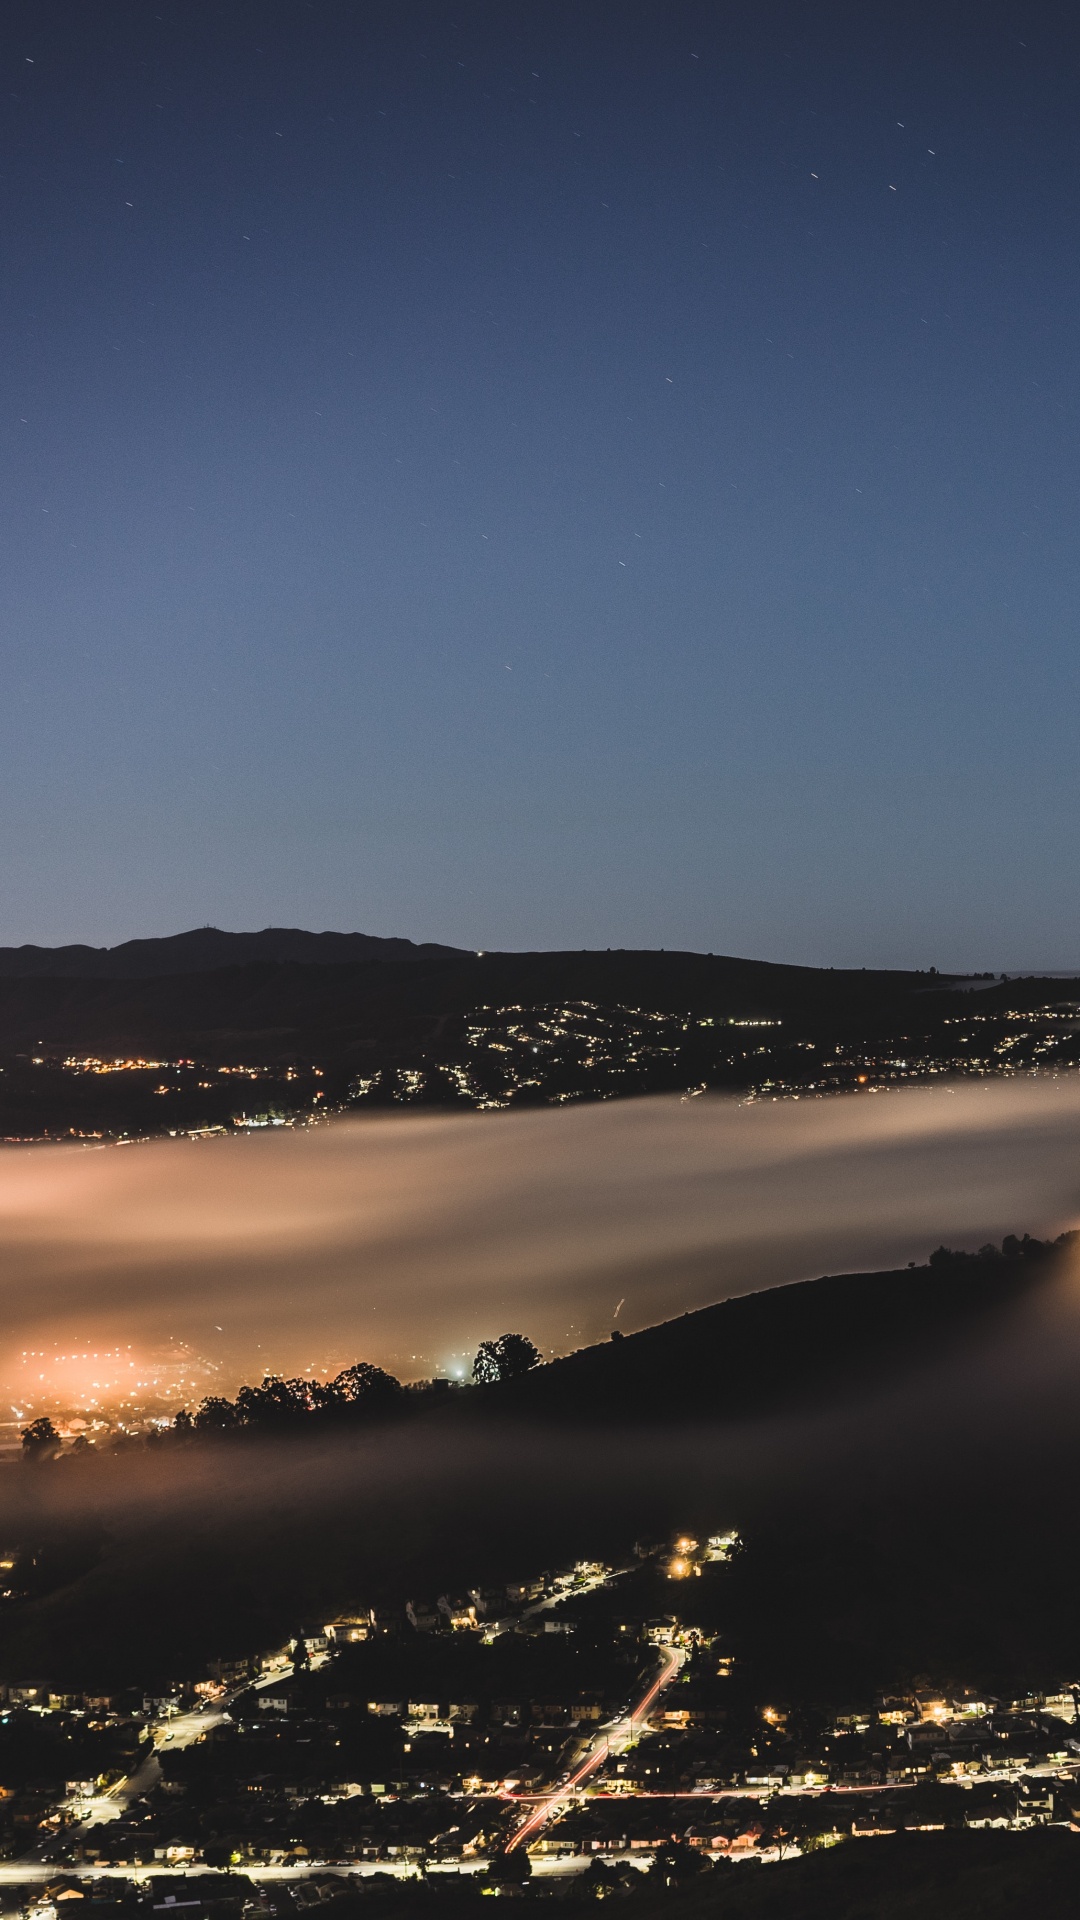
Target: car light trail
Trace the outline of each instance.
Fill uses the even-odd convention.
[[[623,1736],[629,1744],[635,1723],[647,1715],[658,1695],[672,1680],[682,1664],[682,1655],[677,1649],[665,1649],[661,1671],[635,1708],[605,1732],[567,1780],[557,1790],[545,1797],[511,1837],[506,1848],[507,1853],[528,1842],[550,1818],[602,1764],[611,1750],[612,1736]]]

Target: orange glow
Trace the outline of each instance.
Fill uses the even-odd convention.
[[[83,1414],[107,1413],[120,1415],[125,1409],[140,1410],[163,1402],[167,1406],[199,1400],[212,1390],[212,1369],[182,1348],[153,1353],[130,1346],[56,1346],[25,1349],[9,1371],[7,1384],[19,1418],[44,1410],[78,1409]],[[87,1424],[76,1417],[66,1423],[72,1434]]]

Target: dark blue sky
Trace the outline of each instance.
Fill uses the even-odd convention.
[[[196,924],[331,926],[488,946],[665,945],[850,964],[1063,965],[1077,962],[1080,310],[1080,20],[1073,5],[581,0],[278,4],[9,0],[0,31],[0,902],[0,940],[114,940]]]

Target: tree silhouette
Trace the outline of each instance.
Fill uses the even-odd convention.
[[[519,1888],[529,1881],[532,1875],[532,1864],[525,1847],[520,1847],[511,1852],[500,1852],[492,1855],[487,1872],[487,1880],[494,1885],[506,1889]]]
[[[220,1396],[210,1396],[202,1404],[194,1418],[194,1425],[197,1431],[204,1433],[223,1432],[236,1427],[238,1423],[236,1408],[227,1398]]]
[[[483,1341],[479,1348],[473,1365],[473,1377],[478,1383],[487,1384],[521,1377],[538,1364],[541,1358],[539,1350],[529,1338],[519,1333],[507,1333],[493,1341]]]
[[[22,1440],[23,1458],[29,1462],[37,1463],[54,1456],[59,1449],[60,1437],[49,1416],[41,1416],[22,1430]]]
[[[711,1863],[703,1853],[682,1842],[674,1840],[657,1850],[650,1876],[671,1887],[682,1881],[698,1877],[709,1868]]]

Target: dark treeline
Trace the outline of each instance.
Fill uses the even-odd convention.
[[[1004,1237],[1001,1247],[989,1242],[972,1253],[940,1246],[929,1257],[930,1268],[948,1268],[960,1271],[970,1271],[974,1266],[1015,1268],[1019,1262],[1040,1264],[1063,1255],[1080,1242],[1080,1230],[1065,1231],[1053,1241],[1040,1240],[1026,1233],[1020,1238],[1011,1234]]]
[[[242,1386],[234,1401],[216,1395],[205,1400],[194,1415],[182,1409],[170,1431],[180,1438],[186,1434],[225,1434],[239,1430],[279,1432],[316,1421],[327,1425],[383,1420],[444,1403],[448,1394],[466,1392],[470,1389],[442,1377],[405,1386],[389,1373],[364,1361],[348,1367],[330,1381],[267,1375],[260,1387]],[[540,1353],[532,1341],[522,1334],[508,1333],[480,1344],[473,1366],[473,1380],[481,1387],[519,1378],[540,1362]]]
[[[441,1378],[406,1385],[384,1370],[366,1362],[356,1362],[330,1380],[267,1375],[259,1386],[242,1385],[233,1401],[224,1396],[208,1396],[194,1413],[182,1408],[170,1425],[143,1435],[122,1436],[120,1443],[161,1445],[201,1437],[221,1437],[246,1433],[265,1435],[311,1430],[312,1426],[357,1425],[402,1418],[445,1403],[450,1394],[467,1395],[475,1389]],[[518,1378],[540,1362],[540,1351],[526,1335],[508,1333],[480,1344],[472,1370],[477,1389]],[[24,1457],[33,1462],[59,1457],[61,1439],[49,1416],[40,1417],[21,1432]],[[74,1451],[88,1452],[88,1445],[77,1441]]]
[[[181,1409],[173,1424],[172,1433],[225,1434],[245,1429],[281,1431],[315,1419],[325,1422],[355,1422],[394,1416],[448,1389],[450,1382],[430,1382],[408,1390],[394,1376],[371,1364],[360,1362],[348,1367],[330,1381],[267,1375],[260,1386],[241,1386],[234,1401],[222,1396],[209,1396],[194,1414]]]

